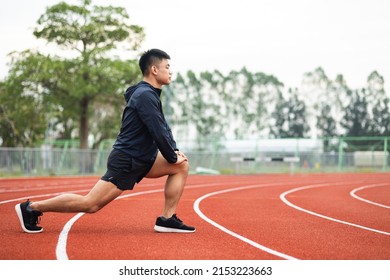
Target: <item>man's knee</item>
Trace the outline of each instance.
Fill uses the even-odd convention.
[[[95,201],[89,198],[90,197],[85,197],[84,202],[83,208],[85,213],[95,213],[99,211],[99,210],[103,208],[100,204]]]
[[[184,173],[188,173],[189,171],[190,166],[188,161],[185,161],[179,164],[180,170],[180,171]]]
[[[88,213],[95,213],[99,211],[99,210],[103,208],[102,207],[96,204],[91,203],[87,203],[85,206],[85,212]]]
[[[190,166],[189,165],[188,161],[184,161],[179,164],[174,164],[169,166],[171,166],[171,172],[169,174],[173,175],[174,174],[183,174],[188,175]]]

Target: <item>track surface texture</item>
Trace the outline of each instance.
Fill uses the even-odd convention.
[[[349,174],[275,175],[222,176],[190,175],[176,214],[186,223],[197,227],[197,232],[190,234],[158,233],[152,230],[157,216],[161,214],[163,203],[163,190],[165,179],[145,179],[131,191],[126,191],[117,199],[95,214],[73,213],[43,213],[41,224],[45,231],[39,234],[27,234],[22,231],[14,209],[15,205],[26,200],[40,200],[65,192],[87,194],[99,177],[0,178],[0,210],[2,225],[0,232],[2,243],[0,247],[0,260],[46,260],[59,259],[82,260],[273,260],[290,259],[313,260],[390,260],[390,173],[364,174]]]

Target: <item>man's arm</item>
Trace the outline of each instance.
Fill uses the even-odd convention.
[[[151,92],[145,92],[139,95],[137,110],[141,119],[144,123],[148,129],[161,153],[164,157],[169,163],[176,163],[178,160],[178,156],[175,150],[177,150],[176,143],[173,138],[172,133],[161,111],[159,99]]]

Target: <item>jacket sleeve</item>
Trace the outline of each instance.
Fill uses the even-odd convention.
[[[153,138],[158,148],[165,159],[170,163],[175,163],[177,160],[177,155],[175,150],[177,150],[176,143],[173,137],[171,130],[168,125],[162,112],[161,103],[159,99],[154,93],[150,92],[145,92],[139,95],[137,106],[137,111],[141,120],[146,126],[149,132]]]

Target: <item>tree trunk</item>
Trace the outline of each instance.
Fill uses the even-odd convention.
[[[89,101],[88,97],[83,97],[81,101],[80,102],[80,112],[81,110],[80,119],[80,132],[79,130],[80,138],[80,149],[88,149],[88,141],[89,127],[88,120],[89,122],[88,113]]]

